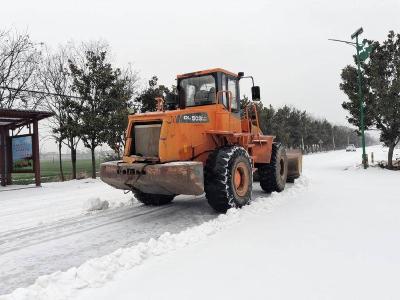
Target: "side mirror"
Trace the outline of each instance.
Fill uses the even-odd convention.
[[[260,101],[260,87],[258,86],[253,86],[251,89],[252,96],[252,100],[255,101]]]

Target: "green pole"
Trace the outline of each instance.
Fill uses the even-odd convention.
[[[360,62],[359,50],[358,37],[358,33],[356,36],[357,63],[358,69],[358,77],[357,75],[358,81],[358,90],[360,106],[360,120],[362,147],[362,163],[365,170],[368,166],[368,159],[366,154],[365,145],[365,136],[364,132],[365,128],[364,121],[364,107],[363,102],[362,86]]]

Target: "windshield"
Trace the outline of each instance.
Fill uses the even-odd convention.
[[[205,75],[207,76],[202,76],[183,79],[180,83],[180,98],[185,100],[185,107],[202,105],[215,103],[216,93],[216,85],[215,78],[211,75]]]

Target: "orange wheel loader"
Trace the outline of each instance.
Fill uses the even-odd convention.
[[[169,95],[166,100],[157,97],[157,111],[130,115],[126,135],[126,143],[122,161],[106,162],[101,165],[100,175],[102,180],[115,188],[132,191],[137,199],[147,205],[161,205],[169,203],[178,195],[200,195],[204,193],[210,205],[218,212],[223,212],[232,207],[241,207],[249,203],[251,199],[253,182],[253,173],[257,172],[261,188],[267,193],[284,191],[286,182],[293,182],[301,174],[302,156],[300,152],[287,153],[281,144],[274,142],[274,136],[264,135],[260,129],[255,101],[260,101],[260,90],[251,76],[244,76],[243,72],[236,74],[219,68],[177,75],[177,96]],[[239,82],[245,78],[251,78],[253,82],[251,92],[253,101],[241,111],[239,95]]]

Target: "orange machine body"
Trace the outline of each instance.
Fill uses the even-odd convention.
[[[261,166],[271,162],[272,150],[274,136],[265,135],[261,132],[259,124],[256,104],[252,102],[245,108],[240,108],[239,95],[239,81],[244,77],[222,69],[211,69],[177,76],[179,97],[172,102],[173,107],[166,107],[164,99],[157,98],[157,111],[129,115],[124,153],[122,161],[108,162],[102,164],[100,172],[102,180],[114,187],[121,189],[138,191],[150,194],[176,195],[180,194],[199,195],[204,192],[204,168],[211,153],[220,147],[229,146],[242,146],[250,156],[253,172]],[[205,84],[213,85],[206,93],[193,96],[193,104],[188,102],[190,91],[192,81],[202,80],[206,77],[210,79]],[[199,103],[198,99],[208,99],[205,101]],[[260,99],[253,95],[254,100]]]
[[[205,163],[209,153],[219,147],[225,145],[239,145],[247,149],[255,164],[260,163],[269,163],[272,149],[273,136],[267,136],[263,135],[258,127],[249,119],[240,117],[240,114],[235,114],[231,112],[222,104],[217,104],[213,105],[206,105],[168,111],[160,111],[141,114],[129,115],[129,123],[126,134],[126,143],[123,160],[124,162],[129,163],[144,161],[150,161],[162,163],[177,161],[200,161]],[[136,124],[148,124],[150,123],[161,124],[161,128],[159,142],[159,152],[157,157],[146,157],[134,154],[135,134],[134,128]]]

